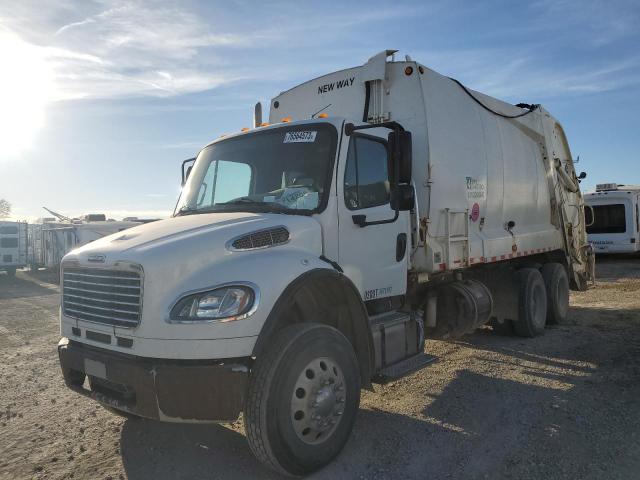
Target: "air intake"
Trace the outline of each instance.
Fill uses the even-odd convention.
[[[287,243],[289,240],[289,232],[285,227],[282,226],[256,231],[233,239],[230,243],[230,247],[235,250],[248,250],[266,248],[281,245]]]

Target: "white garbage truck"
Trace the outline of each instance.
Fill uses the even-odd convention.
[[[397,61],[388,49],[360,66],[325,75],[283,92],[271,101],[268,122],[256,107],[253,127],[219,138],[204,147],[183,177],[185,181],[173,217],[105,237],[66,255],[62,263],[61,337],[57,351],[67,386],[116,412],[170,422],[229,422],[242,414],[249,446],[260,462],[284,474],[303,475],[326,465],[341,451],[353,427],[362,389],[413,372],[430,362],[424,338],[455,338],[487,323],[526,337],[540,335],[548,323],[560,323],[567,317],[569,289],[586,289],[590,274],[591,251],[586,240],[583,201],[563,127],[540,105],[512,105],[483,95],[408,58]]]

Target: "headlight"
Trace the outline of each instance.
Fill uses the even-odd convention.
[[[257,290],[245,285],[233,285],[186,296],[179,300],[171,310],[170,315],[170,321],[181,322],[217,321],[224,322],[236,320],[248,317],[257,307]]]

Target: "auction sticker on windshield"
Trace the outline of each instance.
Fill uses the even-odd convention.
[[[283,143],[297,143],[306,142],[310,143],[315,142],[317,131],[291,131],[286,133]]]

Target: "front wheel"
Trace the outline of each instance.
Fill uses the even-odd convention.
[[[269,348],[263,356],[258,358],[250,376],[248,394],[244,414],[245,429],[250,448],[257,458],[268,467],[287,475],[304,475],[325,466],[342,450],[351,432],[360,400],[360,377],[358,363],[352,346],[345,336],[335,328],[319,324],[297,324],[288,327],[277,333]]]

